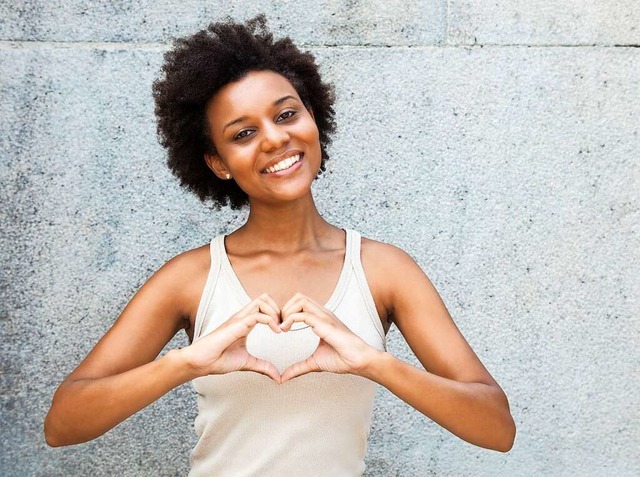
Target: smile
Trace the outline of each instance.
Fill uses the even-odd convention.
[[[300,153],[293,156],[287,158],[262,171],[261,174],[266,174],[275,173],[281,171],[286,170],[290,168],[300,161],[303,155],[304,154]]]

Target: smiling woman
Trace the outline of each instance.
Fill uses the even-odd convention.
[[[311,184],[317,176],[322,160],[322,153],[319,141],[319,133],[312,110],[307,108],[290,82],[280,74],[267,70],[250,71],[242,78],[219,89],[208,102],[205,112],[211,138],[215,145],[215,152],[204,153],[205,161],[218,178],[225,179],[233,177],[239,188],[247,194],[250,203],[265,202],[289,203],[306,195],[311,200]]]
[[[469,443],[504,452],[511,448],[516,431],[505,395],[459,332],[434,286],[416,263],[398,247],[362,237],[357,231],[328,224],[315,207],[311,186],[324,167],[331,133],[335,130],[332,88],[321,80],[312,55],[300,52],[288,37],[274,42],[261,15],[243,25],[229,20],[179,40],[165,56],[164,77],[153,85],[161,141],[168,151],[168,166],[186,188],[216,206],[249,207],[247,222],[238,229],[170,259],[141,287],[103,338],[57,390],[45,422],[45,438],[51,446],[77,444],[98,437],[177,386],[190,381],[197,392],[199,413],[194,426],[199,439],[191,455],[191,475],[362,475],[376,384],[382,385],[411,406]],[[392,324],[396,325],[425,369],[417,369],[386,352],[386,334]],[[183,328],[192,344],[157,358],[163,348]]]

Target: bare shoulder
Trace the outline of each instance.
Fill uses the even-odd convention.
[[[178,287],[188,281],[186,279],[204,271],[209,271],[210,263],[209,243],[183,252],[176,255],[165,263],[158,271],[163,270],[169,279],[175,282]]]
[[[363,267],[377,306],[380,302],[384,314],[388,320],[392,319],[394,304],[394,287],[404,279],[402,278],[421,270],[409,254],[395,245],[362,237],[361,249],[362,247],[361,258]]]
[[[377,261],[382,262],[384,266],[393,265],[405,266],[416,263],[409,254],[399,247],[392,244],[374,240],[362,236],[362,248],[363,260],[365,255]]]
[[[211,264],[210,255],[210,247],[208,243],[199,247],[188,250],[177,255],[172,258],[165,263],[158,272],[163,271],[165,278],[178,293],[183,309],[183,318],[192,325],[194,321],[201,294],[205,284]]]
[[[388,278],[387,281],[403,276],[405,272],[410,271],[421,270],[412,257],[402,249],[392,244],[378,241],[362,237],[362,257],[363,265],[372,270],[372,273],[379,273]]]
[[[199,247],[182,252],[167,260],[147,281],[136,294],[137,301],[143,298],[143,304],[162,308],[167,317],[179,321],[178,328],[183,328],[189,333],[194,321],[200,296],[205,284],[210,264],[209,243]]]

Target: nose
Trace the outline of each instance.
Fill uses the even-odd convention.
[[[261,145],[263,152],[268,152],[272,150],[277,150],[290,140],[289,134],[283,126],[273,123],[263,125],[263,137]]]

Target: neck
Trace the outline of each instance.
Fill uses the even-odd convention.
[[[268,204],[251,201],[249,216],[245,224],[233,233],[249,239],[255,248],[279,252],[294,252],[307,249],[317,243],[319,238],[329,233],[334,227],[322,218],[317,209],[310,190],[307,195],[298,200],[280,204]]]

